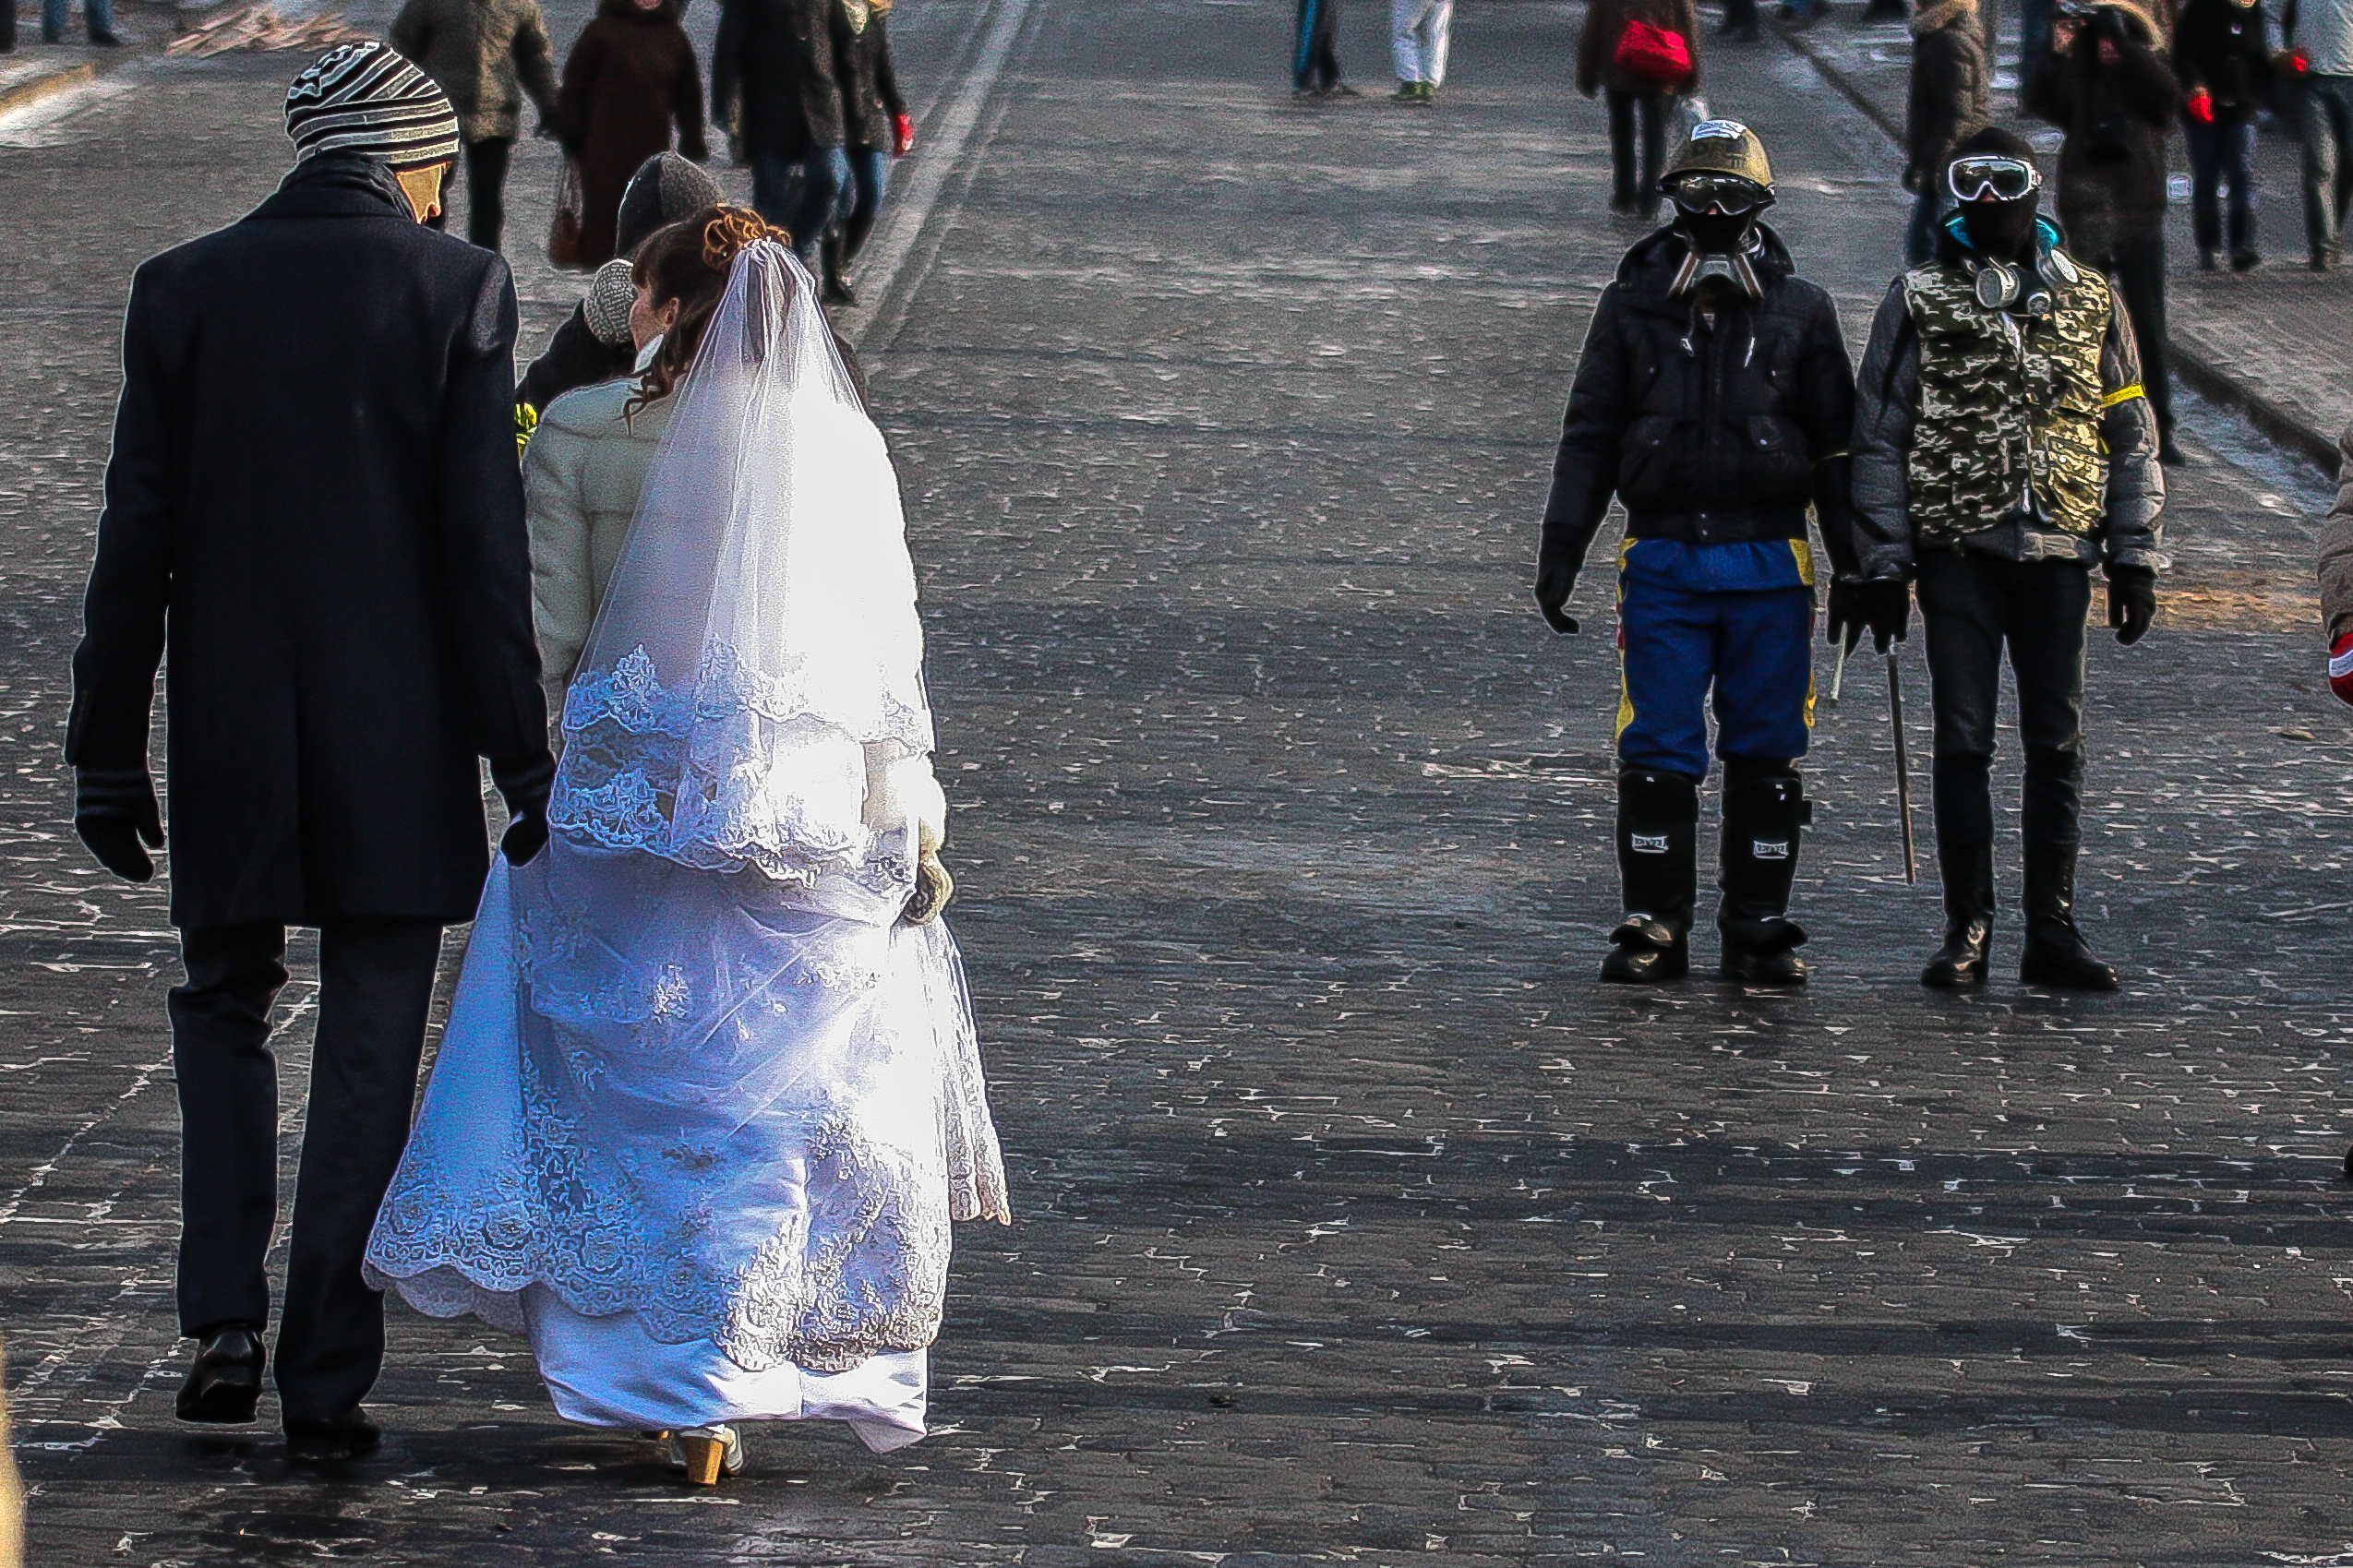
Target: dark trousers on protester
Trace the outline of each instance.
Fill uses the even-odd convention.
[[[1915,581],[1931,677],[1935,826],[1940,851],[1992,842],[1994,827],[1990,780],[2005,644],[2016,688],[2020,739],[2025,759],[2021,832],[2026,844],[2075,845],[2079,838],[2086,616],[2091,600],[2091,573],[2085,566],[2067,561],[2014,562],[1987,554],[1941,548],[1923,557]]]
[[[2146,231],[2121,234],[2106,254],[2078,253],[2110,278],[2124,305],[2137,343],[2143,384],[2161,435],[2169,437],[2174,428],[2167,348],[2166,269],[2163,232],[2154,226]]]
[[[2232,256],[2252,251],[2255,234],[2253,209],[2257,127],[2251,119],[2204,123],[2185,119],[2184,126],[2192,182],[2192,220],[2196,244],[2202,252],[2215,252],[2223,246],[2225,237],[2221,186],[2227,185],[2227,244]]]
[[[1665,92],[1631,93],[1610,89],[1605,94],[1613,162],[1613,206],[1620,209],[1653,210],[1658,198],[1657,185],[1663,169],[1665,126],[1675,96]]]
[[[759,153],[751,159],[755,208],[767,221],[786,230],[804,264],[814,272],[821,266],[821,245],[826,233],[841,219],[851,197],[852,175],[848,155],[842,147],[811,149],[795,158]]]
[[[2308,243],[2312,257],[2334,264],[2342,253],[2341,233],[2349,205],[2353,205],[2353,77],[2314,75],[2305,78],[2301,98],[2302,177]]]
[[[295,1194],[286,1282],[273,1360],[286,1419],[330,1420],[356,1406],[377,1380],[384,1349],[382,1295],[365,1285],[360,1267],[374,1217],[405,1145],[443,928],[436,922],[370,918],[327,925],[319,933],[320,977],[313,1061]],[[182,1125],[182,1233],[176,1289],[181,1330],[191,1337],[225,1322],[268,1324],[270,1303],[265,1264],[277,1216],[279,1091],[268,1022],[273,999],[286,979],[284,928],[257,924],[182,931],[186,981],[169,995]]]
[[[1340,85],[1340,69],[1336,54],[1335,42],[1339,16],[1339,0],[1298,0],[1292,74],[1295,90],[1327,92]]]

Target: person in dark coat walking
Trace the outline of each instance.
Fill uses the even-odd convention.
[[[1906,245],[1906,265],[1916,266],[1927,259],[1933,248],[1936,225],[1950,200],[1940,179],[1954,145],[1992,123],[1991,76],[1981,35],[1978,0],[1934,0],[1913,18],[1914,42],[1907,110],[1907,163],[1903,185],[1916,197]]]
[[[753,176],[755,208],[766,221],[787,231],[803,261],[813,272],[821,264],[820,245],[826,230],[839,218],[850,187],[845,96],[836,64],[848,21],[839,0],[726,0],[714,52],[713,95],[714,119],[732,126]]]
[[[897,88],[885,27],[892,0],[839,0],[847,26],[835,66],[844,95],[846,156],[852,179],[851,198],[845,215],[828,236],[824,248],[825,298],[835,304],[856,304],[849,270],[872,228],[887,189],[890,160],[912,150],[914,137],[912,119]]]
[[[2026,84],[2026,109],[2066,132],[2059,157],[2057,207],[2070,254],[2108,275],[2125,302],[2159,436],[2160,461],[2171,464],[2185,461],[2174,441],[2165,305],[2164,216],[2167,198],[2167,138],[2184,100],[2159,44],[2160,31],[2152,13],[2121,0],[2103,0],[2088,17],[2062,16],[2055,27],[2053,50],[2035,64]]]
[[[616,218],[627,185],[647,159],[672,147],[674,123],[678,152],[696,163],[709,157],[704,136],[702,87],[692,46],[679,24],[677,0],[602,0],[597,15],[581,33],[565,63],[556,120],[557,134],[568,156],[579,164],[582,201],[577,265],[594,268],[617,255]]]
[[[1298,0],[1294,23],[1292,73],[1295,98],[1351,97],[1358,95],[1343,82],[1335,45],[1339,16],[1339,0]]]
[[[2191,168],[2193,228],[2203,269],[2215,270],[2225,236],[2219,186],[2228,184],[2228,247],[2232,270],[2251,270],[2262,260],[2254,246],[2256,120],[2272,73],[2260,0],[2188,0],[2178,19],[2173,52],[2174,73],[2185,95],[2182,122]]]
[[[629,334],[626,306],[616,329],[600,335],[589,322],[589,299],[584,298],[526,371],[516,391],[520,421],[525,430],[563,393],[626,375],[638,355]],[[676,152],[663,151],[647,160],[631,179],[620,201],[614,230],[617,257],[627,259],[654,232],[720,202],[719,186],[707,172]]]
[[[1685,974],[1695,904],[1699,793],[1711,766],[1707,716],[1711,696],[1723,779],[1720,925],[1723,973],[1748,984],[1802,984],[1804,931],[1786,916],[1804,825],[1812,817],[1795,762],[1807,751],[1813,709],[1810,639],[1819,568],[1807,538],[1810,510],[1840,575],[1852,576],[1846,457],[1855,381],[1833,304],[1822,288],[1798,276],[1786,246],[1759,216],[1773,197],[1762,143],[1738,123],[1712,119],[1697,126],[1664,176],[1676,221],[1629,249],[1596,306],[1567,405],[1542,531],[1535,596],[1547,623],[1563,634],[1580,629],[1566,608],[1584,557],[1614,497],[1627,509],[1626,538],[1617,549],[1621,687],[1616,847],[1626,903],[1601,978],[1614,983],[1662,983]]]
[[[426,227],[460,144],[449,102],[412,64],[373,41],[333,49],[295,79],[285,112],[299,162],[274,195],[241,222],[150,258],[134,275],[124,331],[124,380],[74,675],[66,758],[77,772],[76,832],[109,869],[145,881],[165,836],[148,761],[153,677],[168,652],[172,910],[187,973],[169,1003],[183,1127],[179,1326],[200,1345],[177,1406],[184,1420],[250,1422],[260,1390],[270,1297],[264,1267],[277,1212],[279,1103],[268,1015],[282,983],[287,925],[319,928],[321,991],[275,1371],[291,1458],[332,1461],[374,1448],[378,1431],[360,1406],[382,1364],[382,1299],[360,1277],[365,1239],[405,1140],[443,926],[472,919],[488,860],[477,760],[486,756],[512,815],[505,852],[521,863],[545,843],[551,773],[534,636],[522,493],[509,429],[517,298],[501,258]]]
[[[468,238],[476,245],[494,250],[500,248],[505,215],[503,196],[513,148],[521,130],[520,107],[526,93],[545,121],[554,109],[558,92],[545,19],[537,0],[406,0],[388,36],[391,46],[432,76],[460,114],[468,184]]]
[[[1699,20],[1694,0],[1590,0],[1580,33],[1576,78],[1579,91],[1588,98],[1602,94],[1606,104],[1614,177],[1611,209],[1620,214],[1648,218],[1655,213],[1660,197],[1658,186],[1665,158],[1666,126],[1678,95],[1697,92],[1699,86]],[[1666,68],[1641,70],[1642,56],[1626,47],[1629,30],[1639,26],[1650,30],[1647,38],[1680,40],[1687,67],[1679,77],[1664,74]]]

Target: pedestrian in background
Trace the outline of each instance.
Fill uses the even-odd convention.
[[[1596,307],[1571,391],[1542,531],[1535,597],[1556,632],[1579,629],[1565,609],[1587,551],[1615,496],[1627,510],[1626,538],[1617,550],[1621,690],[1616,843],[1626,910],[1600,974],[1609,983],[1657,984],[1684,975],[1696,903],[1699,793],[1711,767],[1707,715],[1711,697],[1723,777],[1720,912],[1723,974],[1747,984],[1794,985],[1805,981],[1804,931],[1786,916],[1804,826],[1812,815],[1795,763],[1807,749],[1813,713],[1811,639],[1817,566],[1807,538],[1810,507],[1839,575],[1852,577],[1846,450],[1855,402],[1855,379],[1834,307],[1824,289],[1798,276],[1788,248],[1760,216],[1773,199],[1770,166],[1759,139],[1735,121],[1697,126],[1665,176],[1675,221],[1629,249]]]
[[[1993,123],[1990,68],[1980,34],[1978,0],[1931,0],[1912,18],[1913,48],[1907,106],[1907,162],[1903,185],[1916,196],[1905,247],[1907,267],[1926,262],[1932,251],[1937,222],[1949,202],[1941,176],[1954,145]]]
[[[846,150],[846,109],[837,66],[847,24],[839,0],[726,0],[714,46],[713,99],[715,117],[732,126],[753,176],[754,207],[769,222],[786,230],[808,269],[822,267],[822,240],[843,209],[852,179]]]
[[[1339,0],[1297,0],[1292,66],[1294,97],[1357,96],[1354,90],[1343,83],[1335,44],[1339,11]]]
[[[2005,647],[2015,685],[2024,774],[2022,800],[2025,928],[2020,976],[2025,984],[2113,991],[2118,974],[2092,953],[2073,917],[2083,795],[2085,644],[2093,566],[2107,574],[2107,623],[2127,646],[2143,636],[2155,616],[2165,486],[2132,327],[2118,288],[2071,255],[2038,212],[2042,174],[2023,139],[1995,126],[1962,142],[1941,176],[1956,199],[1932,259],[1895,279],[1878,310],[1860,371],[1853,453],[1853,513],[1860,573],[1832,611],[1868,624],[1882,647],[1904,635],[1915,578],[1931,680],[1935,838],[1946,913],[1945,939],[1920,976],[1933,988],[1976,987],[1988,979],[1995,906],[1991,783]]]
[[[1405,102],[1432,103],[1446,76],[1454,0],[1391,0],[1392,58],[1399,86],[1394,97]]]
[[[2303,153],[2302,178],[2310,267],[2314,270],[2331,270],[2342,260],[2342,230],[2353,205],[2353,0],[2286,0],[2281,34],[2293,67]]]
[[[366,1238],[405,1139],[445,926],[473,920],[487,861],[479,762],[486,757],[512,816],[505,853],[526,861],[544,844],[552,772],[534,643],[522,486],[510,432],[517,301],[504,260],[426,227],[461,147],[457,115],[429,78],[385,45],[372,40],[330,50],[294,81],[284,114],[298,162],[275,193],[244,221],[147,260],[134,275],[123,333],[124,377],[73,676],[66,759],[76,771],[75,831],[101,863],[126,880],[147,881],[164,834],[149,760],[155,674],[168,650],[172,917],[187,974],[168,999],[182,1127],[178,1326],[199,1345],[175,1407],[190,1422],[250,1423],[261,1391],[279,1182],[280,1099],[269,1015],[285,980],[286,926],[319,928],[317,1026],[274,1369],[290,1460],[334,1463],[374,1450],[380,1434],[362,1406],[384,1358],[383,1298],[360,1276]]]
[[[101,47],[121,47],[124,41],[115,33],[112,0],[84,0],[86,33],[90,44]],[[42,0],[42,35],[45,42],[54,44],[62,42],[70,11],[70,0]],[[9,18],[10,43],[13,48],[14,18],[12,14]],[[14,0],[7,0],[12,11]]]
[[[2261,263],[2254,246],[2256,120],[2272,70],[2260,0],[2189,0],[2178,18],[2172,58],[2175,75],[2185,95],[2182,121],[2191,170],[2193,228],[2203,270],[2215,270],[2225,236],[2218,186],[2228,184],[2228,250],[2232,269],[2244,272]]]
[[[1577,85],[1586,97],[1604,94],[1613,161],[1613,211],[1649,218],[1657,209],[1667,120],[1678,95],[1696,91],[1699,84],[1699,21],[1694,0],[1590,0],[1579,38]]]
[[[459,114],[467,175],[468,237],[475,246],[500,249],[505,214],[503,194],[513,148],[519,136],[521,98],[526,93],[545,121],[556,111],[558,91],[546,27],[538,0],[406,0],[388,36],[392,47],[424,69],[441,88]]]
[[[565,64],[555,127],[566,152],[579,165],[582,200],[577,265],[594,268],[615,256],[617,210],[629,182],[647,159],[672,147],[674,125],[678,152],[696,163],[706,160],[702,81],[691,44],[679,23],[676,0],[602,0],[597,15],[582,32]]]
[[[565,392],[627,375],[637,357],[628,325],[629,306],[635,291],[625,262],[653,232],[720,202],[719,186],[707,172],[675,152],[664,151],[648,160],[633,176],[621,199],[616,220],[617,279],[612,261],[601,268],[587,294],[529,367],[516,390],[520,423],[526,431]]]
[[[839,0],[848,26],[836,64],[844,95],[846,151],[852,181],[846,209],[826,237],[822,250],[824,298],[841,305],[858,303],[849,271],[874,224],[887,190],[890,161],[911,150],[914,139],[913,122],[897,88],[885,24],[892,0]]]
[[[2124,0],[2102,0],[2088,12],[2062,15],[2055,26],[2053,50],[2037,62],[2026,86],[2028,111],[2063,129],[2056,204],[2071,256],[2107,274],[2125,301],[2165,463],[2185,461],[2175,442],[2167,349],[2164,220],[2167,197],[2167,137],[2184,100],[2160,45],[2163,35],[2152,13]]]

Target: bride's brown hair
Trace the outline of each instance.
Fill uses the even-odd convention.
[[[765,238],[789,245],[789,236],[746,208],[719,204],[657,231],[642,244],[632,262],[632,281],[648,289],[656,308],[675,300],[679,307],[677,318],[666,331],[654,358],[640,377],[639,389],[628,407],[630,414],[669,394],[687,373],[725,292],[731,266],[738,253]]]

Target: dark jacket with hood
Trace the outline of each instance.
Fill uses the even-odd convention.
[[[1751,258],[1763,291],[1757,302],[1728,293],[1711,326],[1691,296],[1668,293],[1687,245],[1672,227],[1651,234],[1630,249],[1596,306],[1567,410],[1543,532],[1543,557],[1581,561],[1614,495],[1626,506],[1627,536],[1713,545],[1804,538],[1809,504],[1814,504],[1834,568],[1848,568],[1846,453],[1855,396],[1853,371],[1833,305],[1822,288],[1795,275],[1786,246],[1760,221]]]
[[[840,46],[849,30],[840,0],[726,0],[714,49],[713,96],[714,116],[723,126],[732,120],[746,155],[795,159],[817,150],[847,146],[844,94],[835,66]]]
[[[478,756],[519,764],[546,758],[521,477],[515,461],[510,399],[517,301],[502,257],[418,224],[384,164],[352,153],[307,159],[245,221],[150,258],[134,276],[123,336],[124,377],[74,678],[66,759],[78,769],[141,769],[148,760],[153,678],[168,647],[171,918],[191,928],[395,916],[452,922],[471,919],[488,862]]]
[[[2067,52],[2046,54],[2029,77],[2024,107],[2066,133],[2059,162],[2056,211],[2075,254],[2097,260],[2161,230],[2167,205],[2167,138],[2184,102],[2180,90],[2143,15],[2127,6],[2102,6]],[[2121,34],[2116,62],[2100,61],[2098,44],[2104,18]]]
[[[2188,0],[2177,20],[2172,57],[2174,72],[2185,95],[2203,86],[2210,95],[2217,124],[2239,124],[2252,117],[2266,101],[2273,78],[2261,4],[2240,5],[2231,0]]]
[[[580,168],[582,199],[578,264],[592,269],[617,255],[616,225],[619,205],[629,183],[646,160],[671,148],[675,124],[679,152],[696,162],[706,158],[702,81],[692,47],[678,21],[675,0],[649,14],[628,0],[602,0],[597,16],[583,30],[565,64],[556,118],[557,134]]]
[[[1905,186],[1915,192],[1933,188],[1957,143],[1993,123],[1990,74],[1975,6],[1929,6],[1915,19],[1907,106]]]
[[[1892,282],[1875,317],[1857,381],[1852,486],[1855,546],[1860,576],[1867,580],[1908,580],[1915,573],[1918,552],[1910,513],[1909,461],[1919,414],[1920,341],[1902,275]],[[2155,415],[2146,396],[2127,396],[2104,409],[2098,431],[2107,454],[2101,529],[2090,538],[2029,529],[2022,522],[1998,521],[1963,538],[1961,547],[2016,561],[2061,559],[2160,569],[2165,566],[2160,519],[2166,496]],[[2111,286],[2110,322],[2099,356],[2102,391],[2110,396],[2139,385],[2142,375],[2129,315]],[[1938,235],[1937,260],[1949,264],[1964,259],[1969,250],[1952,230],[1953,219]],[[2041,226],[2046,252],[2059,237],[2047,223]]]

